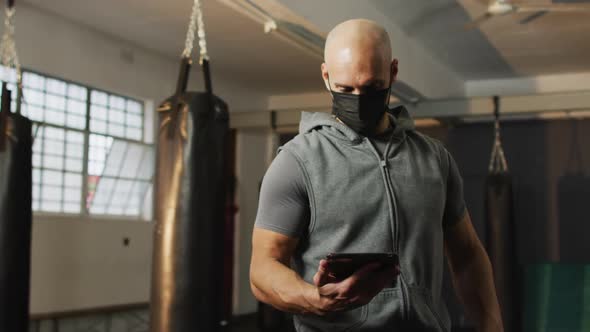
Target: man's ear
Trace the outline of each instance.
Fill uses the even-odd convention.
[[[327,66],[325,62],[321,65],[322,80],[323,78],[324,82],[324,83],[328,91],[331,91],[331,88],[329,84],[329,75],[327,70]]]
[[[392,83],[396,81],[397,80],[398,68],[398,60],[396,59],[394,59],[391,64],[391,79]]]

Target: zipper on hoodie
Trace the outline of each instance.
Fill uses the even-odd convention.
[[[379,153],[370,140],[366,138],[373,152],[379,161],[380,170],[385,184],[388,198],[390,219],[390,223],[392,230],[392,239],[395,253],[399,256],[401,265],[401,254],[399,248],[399,220],[397,212],[397,207],[395,195],[391,181],[388,165],[388,159],[389,151],[395,135],[393,134],[389,141],[382,156]],[[402,298],[402,318],[406,321],[409,317],[409,306],[408,299],[407,288],[400,265],[400,287]]]

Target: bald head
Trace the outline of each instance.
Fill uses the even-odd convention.
[[[341,23],[332,29],[328,35],[325,46],[324,55],[324,64],[322,64],[322,73],[327,85],[329,80],[331,89],[339,92],[362,93],[363,87],[373,86],[377,88],[384,88],[394,81],[397,73],[397,60],[392,61],[392,53],[389,35],[382,27],[372,21],[361,19],[355,19]],[[345,85],[347,89],[340,89]]]

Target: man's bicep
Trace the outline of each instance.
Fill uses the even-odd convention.
[[[466,211],[460,220],[454,224],[447,227],[444,232],[444,245],[446,254],[451,264],[457,266],[462,266],[469,259],[470,255],[474,253],[476,247],[481,246],[481,243],[474,228],[468,211]]]
[[[279,261],[286,265],[288,265],[299,240],[298,238],[288,236],[272,231],[257,227],[255,227],[253,232],[252,247],[253,260],[258,259],[274,259]]]
[[[256,220],[256,227],[261,228],[291,237],[300,237],[307,227],[310,217],[310,211],[309,202],[305,185],[305,178],[294,156],[282,151],[273,161],[266,173],[263,180],[260,193],[258,210]]]
[[[455,161],[448,151],[445,150],[448,165],[446,195],[445,209],[443,219],[443,226],[446,228],[450,227],[462,221],[467,211],[464,195],[463,180],[458,167]]]

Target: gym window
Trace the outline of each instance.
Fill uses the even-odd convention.
[[[101,216],[115,216],[135,219],[152,220],[152,184],[154,169],[154,145],[144,142],[144,117],[145,107],[142,101],[23,69],[23,101],[20,112],[33,121],[33,210],[37,212]],[[13,98],[12,110],[16,110],[16,71],[2,67],[0,71],[0,79],[7,82]]]

